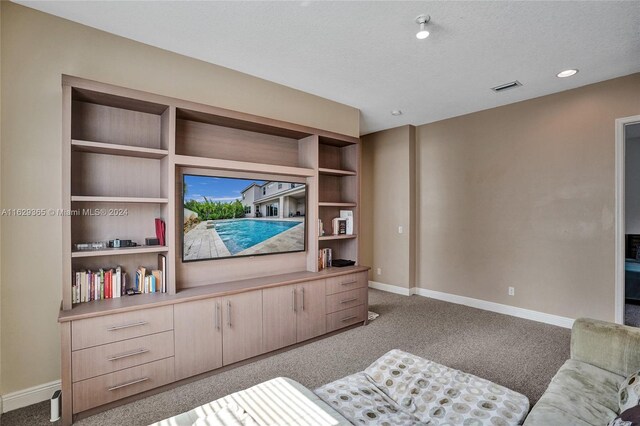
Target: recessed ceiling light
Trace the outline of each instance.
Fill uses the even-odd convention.
[[[559,72],[557,75],[557,77],[562,78],[569,77],[574,75],[578,73],[578,70],[576,69],[569,69]]]
[[[426,29],[426,25],[430,20],[430,16],[428,15],[420,15],[416,18],[415,22],[419,24],[420,25],[420,29],[419,30],[416,34],[416,38],[421,39],[425,39],[429,36],[430,32]]]
[[[404,113],[400,110],[392,110],[391,113],[393,116],[399,116],[403,114]]]

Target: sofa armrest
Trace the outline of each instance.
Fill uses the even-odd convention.
[[[571,359],[587,363],[625,377],[640,370],[640,328],[631,327],[587,318],[582,318],[575,321],[572,329],[571,340]]]

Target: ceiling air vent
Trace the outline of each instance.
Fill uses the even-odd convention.
[[[495,92],[500,92],[515,88],[523,85],[518,80],[511,82],[494,87],[491,89]]]

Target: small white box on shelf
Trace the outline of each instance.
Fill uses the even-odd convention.
[[[351,210],[340,210],[340,218],[345,218],[346,220],[346,234],[349,235],[353,235],[354,233],[354,228],[353,211]]]

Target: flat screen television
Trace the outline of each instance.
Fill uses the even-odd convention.
[[[182,260],[185,262],[305,251],[306,235],[306,185],[302,183],[279,181],[266,181],[250,179],[183,174],[183,232],[182,236],[183,248]]]

